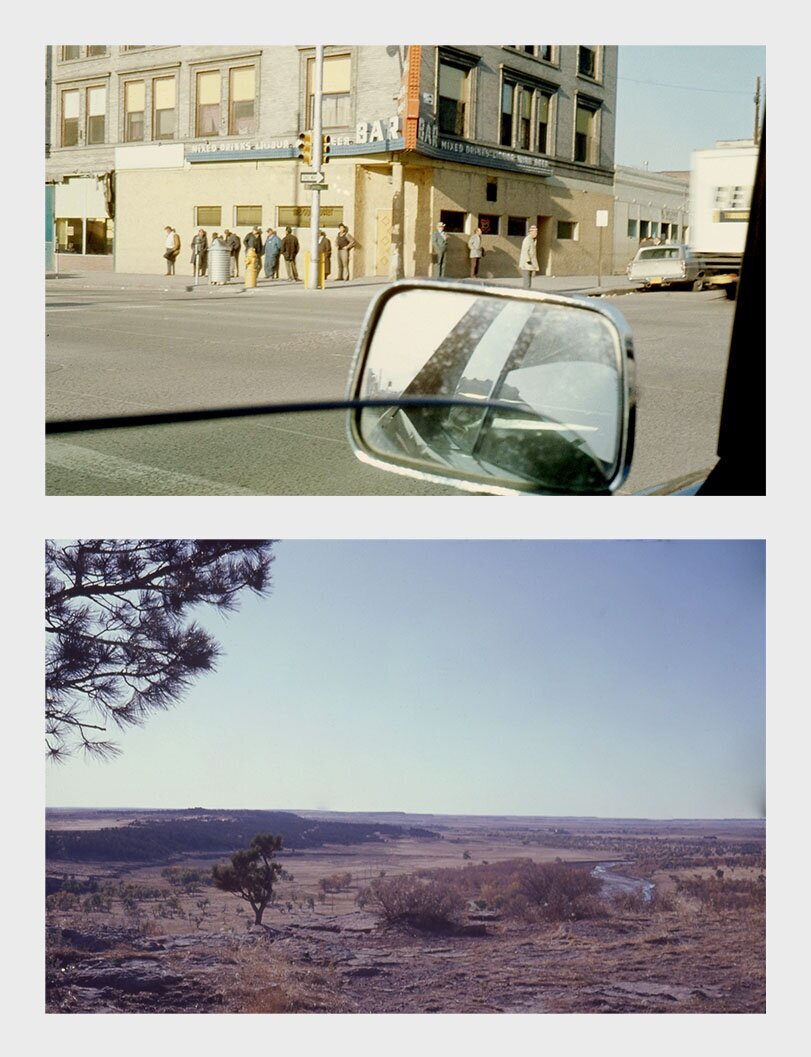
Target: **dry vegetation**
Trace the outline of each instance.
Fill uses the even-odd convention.
[[[49,864],[48,925],[48,1008],[53,1011],[278,1012],[589,1012],[756,1012],[765,1009],[765,867],[762,841],[736,840],[734,833],[709,842],[662,828],[658,834],[541,834],[544,844],[496,827],[445,832],[443,841],[410,840],[303,852],[284,857],[285,876],[259,930],[243,902],[210,886],[211,861],[201,856],[168,866],[116,864]],[[591,871],[597,861],[610,864],[602,882]]]

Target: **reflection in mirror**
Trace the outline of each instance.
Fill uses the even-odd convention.
[[[399,290],[387,300],[369,341],[358,398],[393,398],[444,397],[476,402],[473,406],[414,406],[365,409],[359,415],[360,442],[374,455],[428,471],[460,475],[497,486],[527,486],[586,493],[604,491],[617,474],[623,433],[623,386],[621,337],[612,319],[584,303],[535,300],[429,288]]]

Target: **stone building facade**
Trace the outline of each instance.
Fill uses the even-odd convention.
[[[357,239],[352,272],[357,276],[427,275],[431,272],[430,233],[441,218],[449,235],[448,275],[467,274],[467,237],[479,224],[484,232],[483,277],[516,275],[520,244],[531,223],[539,226],[539,261],[545,274],[595,274],[600,252],[611,258],[610,237],[604,245],[597,221],[599,213],[614,226],[614,144],[617,50],[614,46],[404,46],[327,46],[324,65],[323,129],[330,137],[330,158],[324,169],[328,189],[321,193],[321,224],[331,236],[342,221]],[[199,227],[245,233],[254,225],[293,228],[307,246],[311,195],[300,176],[308,167],[298,158],[298,133],[312,127],[314,48],[301,46],[78,46],[48,48],[47,196],[60,261],[127,272],[162,272],[163,227],[171,223],[184,241],[177,272],[186,270],[188,242]]]

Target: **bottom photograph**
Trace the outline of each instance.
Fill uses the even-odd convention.
[[[765,542],[761,540],[239,540],[173,539],[48,540],[45,553],[46,1011],[50,1013],[486,1013],[765,1013]]]

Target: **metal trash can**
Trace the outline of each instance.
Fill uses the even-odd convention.
[[[230,262],[231,256],[229,248],[220,242],[213,242],[209,249],[208,267],[210,284],[218,285],[228,283],[230,276]]]

